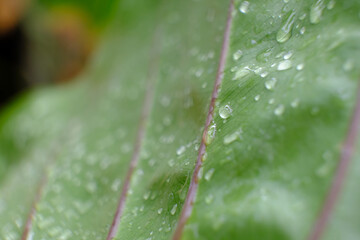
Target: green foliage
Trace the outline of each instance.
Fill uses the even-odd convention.
[[[119,11],[109,27],[95,56],[78,82],[67,86],[34,91],[2,114],[0,129],[0,238],[8,240],[20,239],[33,204],[38,195],[29,239],[39,240],[48,239],[106,239],[114,216],[136,144],[140,144],[138,163],[133,173],[116,239],[171,239],[176,228],[192,177],[219,62],[222,42],[230,1],[202,0],[139,1],[123,0]],[[360,71],[360,5],[357,0],[339,1],[327,0],[309,1],[235,1],[225,70],[211,125],[216,134],[207,147],[192,214],[186,224],[182,239],[307,239],[322,208],[333,178],[342,146],[354,108]],[[359,180],[360,163],[358,150],[353,157],[343,190],[324,235],[324,239],[358,239],[360,220],[360,192],[356,184]],[[144,129],[144,136],[137,140],[138,130]],[[150,103],[148,115],[144,117],[146,102]]]

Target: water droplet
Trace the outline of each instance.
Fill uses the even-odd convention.
[[[243,53],[241,50],[237,50],[233,55],[233,59],[236,61],[240,59],[242,57]]]
[[[177,206],[179,205],[176,204],[174,205],[173,206],[171,210],[170,209],[170,214],[172,215],[176,215],[175,214],[177,210]]]
[[[197,71],[196,69],[195,75],[197,78],[201,77],[203,73],[204,70],[202,69],[198,69]]]
[[[277,81],[276,78],[272,78],[266,81],[265,82],[265,88],[269,90],[275,89],[274,88],[275,86]]]
[[[168,165],[171,167],[172,167],[176,164],[175,163],[173,159],[171,159],[168,161]]]
[[[249,71],[248,67],[244,67],[246,68],[239,69],[238,72],[237,70],[233,78],[233,80],[237,80],[242,78],[249,74],[250,73],[250,69]]]
[[[145,200],[149,199],[151,192],[152,191],[147,191],[143,196],[144,200]]]
[[[298,107],[299,103],[299,99],[296,99],[291,102],[291,107],[295,108]]]
[[[302,14],[299,18],[299,20],[304,20],[306,18],[307,14],[306,13]]]
[[[263,78],[266,78],[264,77],[268,76],[269,73],[265,71],[266,72],[264,72],[259,75]]]
[[[260,95],[256,95],[254,98],[255,101],[259,101],[260,99]]]
[[[246,14],[248,10],[249,6],[249,2],[247,1],[243,1],[245,2],[242,2],[239,8],[239,11],[242,13]]]
[[[283,57],[283,59],[287,60],[291,58],[293,54],[293,52],[289,51],[291,52],[286,53]]]
[[[282,115],[283,114],[285,110],[285,106],[281,104],[279,105],[278,105],[274,111],[274,114],[278,116]]]
[[[177,155],[181,155],[185,152],[186,148],[185,146],[182,146],[178,148],[176,152]]]
[[[350,59],[349,59],[344,63],[343,68],[345,71],[350,71],[352,70],[354,66],[354,62]]]
[[[316,24],[320,22],[323,9],[324,9],[324,0],[318,0],[316,3],[311,6],[310,13],[310,22],[314,24]]]
[[[207,158],[208,155],[206,151],[202,156],[201,159],[202,162],[204,162],[208,159]]]
[[[219,115],[222,119],[226,119],[230,117],[232,113],[232,110],[230,106],[229,105],[225,105],[225,106],[220,107],[219,111]]]
[[[118,178],[114,180],[111,186],[111,189],[115,192],[119,191],[119,190],[121,183],[121,179],[118,179]]]
[[[204,178],[206,181],[210,181],[211,178],[215,170],[213,167],[212,169],[211,169],[205,174]]]
[[[291,36],[291,33],[295,19],[295,12],[292,12],[289,16],[284,24],[280,29],[277,34],[276,39],[279,43],[283,43],[287,41]]]
[[[225,136],[223,142],[226,146],[227,145],[233,142],[238,139],[241,139],[242,129],[239,129],[239,130],[231,134]]]
[[[304,35],[303,34],[305,33],[306,29],[307,28],[303,27],[300,29],[300,34]]]
[[[163,209],[164,208],[159,208],[157,211],[158,214],[160,215],[162,213]]]
[[[289,60],[283,60],[285,61],[280,62],[277,68],[277,70],[281,71],[286,70],[292,67],[292,62]]]
[[[212,194],[210,194],[205,197],[205,201],[208,205],[209,204],[213,201],[213,197],[214,198]]]
[[[304,65],[302,62],[300,65],[299,63],[296,67],[297,70],[299,71],[303,70],[304,66]]]
[[[216,131],[216,125],[214,122],[213,124],[209,126],[205,137],[205,144],[207,145],[211,144],[211,143],[215,137]]]
[[[327,9],[329,10],[333,9],[336,3],[336,1],[334,0],[330,0],[328,4],[327,5]]]

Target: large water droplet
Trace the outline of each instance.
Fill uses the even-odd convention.
[[[225,106],[220,107],[219,112],[219,114],[222,119],[226,119],[230,117],[232,113],[232,110],[230,106],[229,105],[225,105]]]
[[[284,24],[280,29],[277,34],[276,39],[279,43],[281,43],[285,42],[291,37],[291,33],[295,19],[295,12],[292,12],[289,16]]]
[[[325,6],[324,5],[324,0],[318,0],[316,3],[311,6],[310,13],[310,22],[314,24],[316,24],[320,22],[321,18],[322,12]]]
[[[246,14],[248,10],[249,6],[250,3],[247,1],[243,1],[245,2],[242,2],[239,8],[239,11],[242,13]]]
[[[289,60],[283,60],[285,61],[281,61],[278,66],[277,69],[277,70],[281,71],[286,70],[292,67],[292,62]]]
[[[272,78],[266,81],[265,82],[265,88],[269,90],[275,89],[274,88],[275,86],[277,81],[276,78]]]

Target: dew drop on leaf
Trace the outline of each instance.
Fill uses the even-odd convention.
[[[236,61],[240,59],[242,57],[243,53],[241,50],[237,50],[233,55],[233,59]]]
[[[225,106],[220,107],[219,112],[219,114],[222,119],[226,119],[230,117],[232,113],[232,109],[229,105],[225,105]]]
[[[310,13],[310,22],[314,24],[316,24],[320,22],[323,9],[324,9],[324,0],[318,0],[316,3],[311,6]]]
[[[295,108],[298,107],[299,103],[299,99],[296,99],[291,102],[291,107]]]
[[[214,138],[215,138],[216,130],[216,125],[214,122],[213,124],[209,126],[205,137],[205,144],[207,145],[211,144]]]
[[[272,78],[266,81],[265,82],[265,88],[269,90],[275,89],[274,88],[275,86],[277,81],[276,78]]]
[[[178,148],[176,152],[177,155],[181,155],[185,152],[186,148],[185,146],[182,146]]]
[[[281,105],[278,105],[274,111],[274,114],[278,116],[282,115],[283,114],[285,110],[285,106],[283,104],[279,104]]]
[[[282,71],[286,70],[292,67],[292,62],[289,60],[283,60],[285,61],[280,62],[278,66],[277,70]]]
[[[329,10],[333,9],[336,3],[336,1],[334,0],[330,0],[327,5],[327,9]]]
[[[283,43],[290,39],[291,35],[291,32],[294,24],[295,18],[296,13],[293,11],[287,19],[283,26],[281,27],[276,36],[276,40],[280,43]]]
[[[214,198],[212,194],[210,194],[205,197],[205,201],[208,205],[209,204],[213,201],[213,197]]]
[[[212,169],[208,170],[205,175],[204,178],[206,181],[210,181],[213,174],[215,170],[213,167]]]
[[[240,12],[245,14],[249,11],[248,10],[250,3],[247,1],[243,1],[240,6],[239,9]]]
[[[302,62],[300,65],[299,63],[296,67],[297,70],[299,71],[303,70],[304,66],[304,65]]]
[[[303,27],[300,29],[300,34],[303,35],[305,33],[306,29],[307,28]]]
[[[179,205],[176,204],[175,203],[170,211],[170,214],[172,215],[176,215],[175,214],[177,210],[177,206]]]

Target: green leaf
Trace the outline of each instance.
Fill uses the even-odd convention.
[[[317,239],[358,239],[360,219],[358,182],[360,168],[359,153],[355,146],[360,105],[357,101],[357,87],[360,74],[360,4],[357,0],[339,1],[328,0],[308,1],[222,1],[210,0],[158,1],[154,2],[123,0],[94,57],[79,81],[67,86],[34,91],[9,108],[0,118],[0,235],[2,239],[117,239]]]

